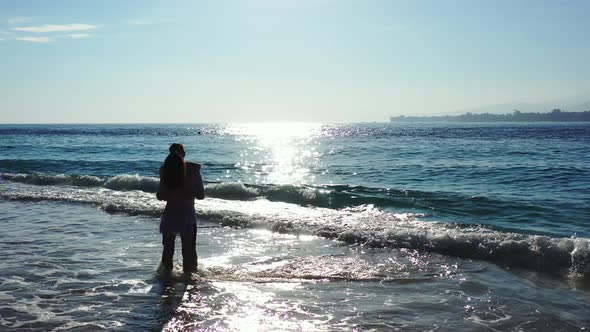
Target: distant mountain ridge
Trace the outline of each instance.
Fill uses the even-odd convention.
[[[476,114],[470,112],[460,115],[453,116],[449,115],[443,116],[399,116],[390,118],[390,122],[590,122],[590,110],[582,112],[565,112],[560,109],[554,109],[549,113],[522,112],[516,109],[512,113],[504,114],[482,113]]]
[[[477,108],[460,110],[462,111],[448,112],[451,114],[458,114],[469,113],[480,114],[484,113],[499,114],[503,114],[517,110],[524,112],[540,112],[544,113],[549,112],[554,109],[560,109],[569,112],[582,112],[590,109],[590,100],[579,104],[562,105],[562,106],[550,103],[508,103],[495,105],[491,105]]]
[[[457,115],[465,113],[470,113],[479,114],[484,113],[499,114],[503,114],[518,110],[522,112],[549,112],[554,109],[560,109],[566,112],[581,112],[590,110],[590,93],[585,93],[572,96],[566,97],[544,102],[539,102],[535,103],[529,102],[514,102],[491,105],[480,107],[456,110],[446,113],[450,115]]]

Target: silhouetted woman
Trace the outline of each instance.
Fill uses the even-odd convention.
[[[196,238],[197,233],[196,218],[194,203],[194,198],[203,199],[204,193],[199,164],[189,163],[188,167],[184,159],[185,153],[182,144],[172,144],[169,149],[170,153],[165,160],[160,170],[160,187],[156,197],[160,200],[166,200],[167,203],[161,218],[160,228],[163,238],[162,266],[169,271],[173,268],[173,258],[176,234],[180,234],[182,243],[183,269],[185,274],[196,271],[197,267]]]

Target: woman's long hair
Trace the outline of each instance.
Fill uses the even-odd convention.
[[[186,172],[186,166],[184,160],[181,156],[176,153],[170,153],[165,160],[163,167],[162,182],[164,186],[171,189],[175,189],[181,186],[184,180]]]

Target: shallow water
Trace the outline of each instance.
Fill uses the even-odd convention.
[[[22,202],[0,201],[3,217],[0,269],[1,324],[4,329],[62,330],[81,328],[111,330],[175,330],[179,329],[252,331],[269,330],[445,330],[454,329],[470,331],[484,325],[499,330],[578,330],[589,325],[590,293],[563,279],[524,270],[515,272],[484,261],[455,258],[408,249],[368,248],[308,235],[281,234],[261,229],[237,229],[218,227],[214,224],[201,223],[198,241],[200,272],[187,279],[181,275],[180,252],[176,253],[176,272],[170,277],[156,273],[161,248],[156,218],[108,214],[85,205],[55,202]]]
[[[245,125],[0,126],[0,326],[4,330],[227,330],[323,331],[346,330],[426,330],[573,331],[590,328],[590,259],[589,160],[590,126],[586,124],[480,125],[298,125],[292,126]],[[158,222],[164,204],[155,199],[157,170],[170,142],[185,142],[189,159],[202,161],[208,199],[195,203],[200,222],[198,242],[200,271],[189,277],[183,276],[177,251],[175,272],[167,277],[157,271],[161,250]]]

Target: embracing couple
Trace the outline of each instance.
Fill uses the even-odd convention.
[[[204,189],[200,172],[201,165],[184,161],[185,152],[182,144],[175,143],[170,146],[168,155],[160,169],[160,185],[157,195],[157,199],[167,201],[161,220],[160,229],[163,239],[162,267],[172,271],[174,250],[176,235],[180,235],[182,245],[183,269],[185,274],[196,272],[198,264],[196,249],[197,226],[194,199],[204,199]]]

